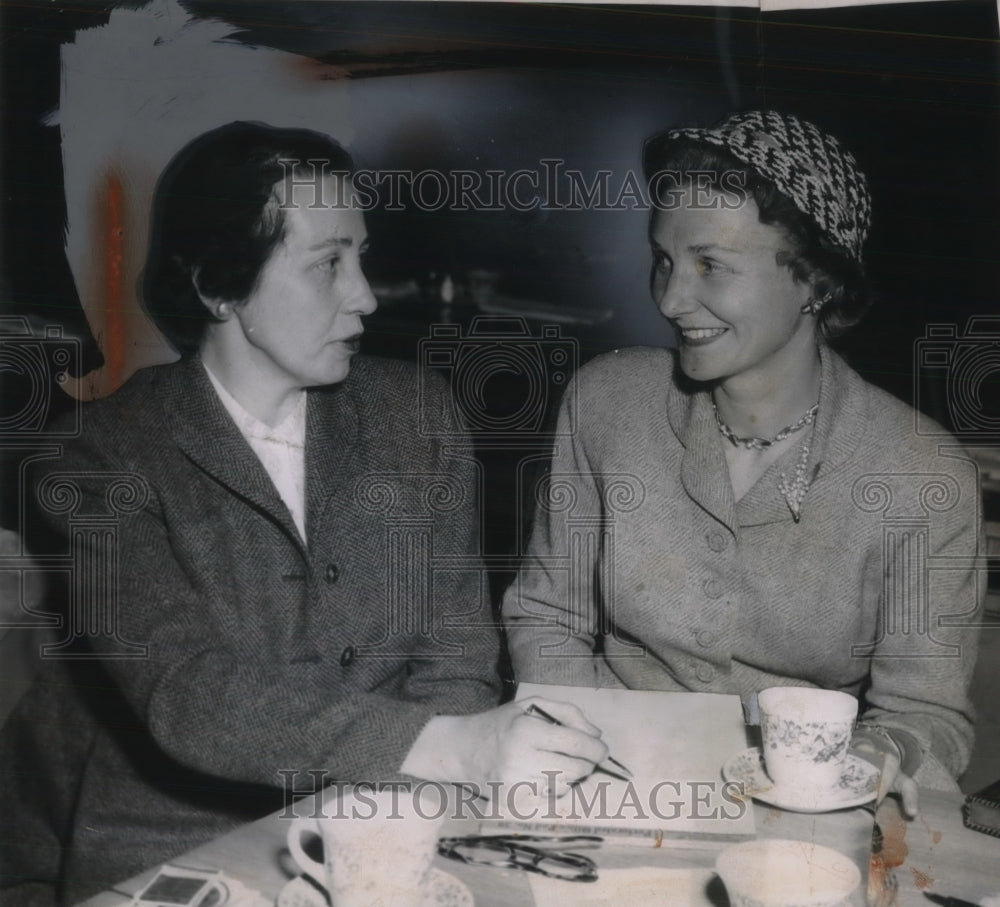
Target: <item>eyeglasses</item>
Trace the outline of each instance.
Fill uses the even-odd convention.
[[[576,847],[595,847],[604,840],[598,836],[572,836],[560,837],[487,835],[439,839],[438,852],[443,856],[469,864],[476,864],[523,870],[540,874],[546,877],[571,881],[592,882],[598,878],[595,862],[580,854],[559,850],[548,850],[545,845],[557,845],[572,844]]]

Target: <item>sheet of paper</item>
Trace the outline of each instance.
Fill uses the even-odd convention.
[[[747,746],[740,699],[736,696],[551,686],[521,683],[517,696],[519,700],[534,696],[576,704],[592,723],[600,727],[611,754],[630,769],[634,776],[627,780],[597,770],[562,798],[543,797],[535,810],[522,804],[505,812],[505,821],[558,830],[571,826],[573,833],[647,840],[651,837],[695,844],[710,840],[738,840],[755,834],[753,812],[739,787],[722,779],[721,765],[731,756]]]

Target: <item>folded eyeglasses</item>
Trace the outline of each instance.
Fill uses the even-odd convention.
[[[556,879],[585,882],[595,881],[598,876],[595,862],[584,855],[561,849],[565,845],[570,845],[575,849],[582,847],[597,847],[604,839],[600,837],[583,835],[558,837],[526,835],[485,835],[477,836],[443,838],[438,841],[438,852],[443,856],[469,864],[476,864],[523,870]],[[549,845],[555,845],[558,849],[549,849]]]

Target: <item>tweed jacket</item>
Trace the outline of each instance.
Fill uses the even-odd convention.
[[[866,382],[832,351],[821,349],[821,395],[806,472],[811,482],[797,523],[778,487],[782,472],[791,477],[800,454],[798,443],[735,502],[723,447],[707,392],[682,390],[675,381],[675,358],[666,350],[630,349],[601,356],[581,369],[563,400],[547,493],[536,495],[538,512],[518,577],[507,591],[503,608],[513,666],[518,679],[582,685],[740,694],[746,700],[771,685],[803,684],[846,691],[860,698],[863,719],[915,735],[929,762],[939,761],[953,777],[966,766],[972,744],[972,712],[966,693],[976,654],[980,523],[977,474],[973,463],[947,434],[917,436],[913,410]]]
[[[444,381],[402,363],[356,357],[344,383],[308,392],[306,440],[306,544],[266,472],[224,409],[197,358],[142,371],[110,398],[85,406],[83,435],[59,459],[41,462],[34,493],[64,549],[77,528],[111,518],[117,541],[99,527],[85,535],[81,555],[98,580],[118,575],[100,591],[107,621],[89,621],[87,646],[106,657],[87,661],[52,660],[4,734],[3,765],[21,798],[4,836],[2,870],[8,878],[63,876],[62,900],[71,902],[187,849],[323,783],[395,778],[414,740],[432,715],[480,712],[499,702],[499,639],[479,561],[478,484],[471,448],[455,449],[462,437]],[[35,839],[13,842],[29,828]]]

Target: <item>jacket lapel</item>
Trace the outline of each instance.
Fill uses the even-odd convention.
[[[163,403],[172,427],[172,437],[188,458],[209,475],[276,521],[301,546],[302,542],[289,512],[266,471],[220,401],[198,357],[187,357],[169,371],[163,390]]]
[[[792,482],[802,446],[797,444],[771,465],[738,502],[736,506],[738,523],[743,527],[793,520],[792,513],[779,487],[782,473]],[[811,443],[806,475],[814,479],[818,473],[818,463],[813,445]],[[809,498],[808,491],[802,506],[803,511],[808,510]]]
[[[852,459],[864,439],[865,432],[871,423],[870,416],[871,399],[868,386],[863,378],[832,350],[821,346],[820,350],[823,366],[820,405],[815,433],[816,441],[815,450],[816,462],[820,463],[820,476],[826,475]]]
[[[863,379],[830,349],[820,345],[821,383],[818,413],[812,435],[806,473],[810,480],[810,487],[827,479],[835,470],[852,457],[860,442],[867,422],[868,397]],[[782,472],[791,480],[800,454],[801,444],[796,444],[758,480],[737,505],[740,526],[752,526],[792,519],[791,511],[778,487]],[[803,514],[809,510],[810,495],[808,490],[802,505]]]
[[[675,393],[668,396],[668,422],[684,449],[681,466],[681,481],[690,498],[720,522],[733,529],[735,519],[733,495],[727,465],[707,392],[699,391],[691,393]]]
[[[343,384],[310,390],[308,394],[305,458],[306,524],[307,537],[312,540],[325,512],[336,492],[337,486],[341,487],[361,470],[365,464],[358,462],[358,416],[356,400],[360,375],[354,374],[361,369],[353,369]]]
[[[788,505],[777,487],[782,471],[791,479],[801,450],[798,444],[768,470],[738,503],[734,503],[727,464],[707,391],[669,394],[667,407],[669,424],[684,448],[681,470],[682,484],[692,499],[714,517],[731,528],[778,522],[793,519]],[[821,380],[820,405],[813,433],[807,470],[813,484],[824,481],[841,465],[851,459],[860,442],[867,421],[869,402],[865,382],[840,356],[825,346],[820,346]],[[808,492],[802,510],[809,510]]]

